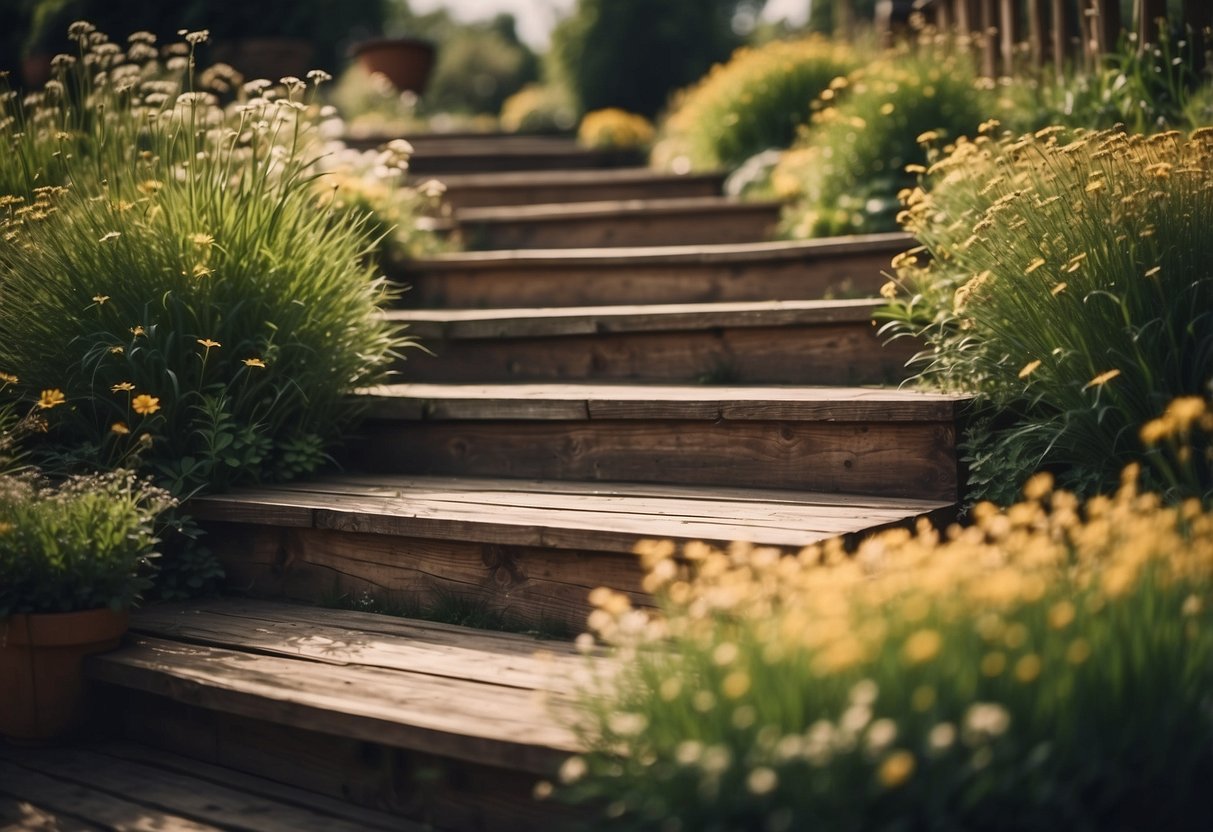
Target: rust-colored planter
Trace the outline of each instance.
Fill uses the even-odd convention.
[[[86,713],[82,667],[84,657],[116,648],[128,626],[128,613],[101,609],[80,612],[43,614],[15,614],[0,621],[0,735],[19,740],[47,740],[68,733],[79,725]]]
[[[352,53],[369,73],[380,73],[387,77],[399,91],[412,91],[418,94],[423,92],[435,60],[435,46],[430,42],[412,38],[380,38],[360,42],[353,47]]]

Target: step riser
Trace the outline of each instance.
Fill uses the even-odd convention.
[[[360,438],[347,452],[346,467],[376,473],[472,476],[753,487],[956,500],[958,479],[954,423],[921,421],[854,423],[848,422],[603,420],[579,421],[372,421],[364,425]]]
[[[562,548],[557,534],[547,531],[552,547],[511,545],[470,540],[446,540],[363,532],[358,521],[344,523],[336,516],[328,518],[329,528],[283,528],[233,523],[207,523],[208,542],[225,568],[228,585],[255,596],[316,604],[348,606],[351,601],[366,597],[382,602],[429,605],[439,598],[457,598],[502,614],[513,622],[542,631],[583,632],[590,609],[587,598],[590,588],[607,586],[630,595],[636,606],[651,606],[652,600],[640,589],[644,573],[636,556],[625,552]],[[574,543],[579,534],[574,530],[566,533],[567,543]]]
[[[691,331],[611,333],[554,337],[446,340],[419,335],[433,356],[411,351],[399,368],[401,381],[470,383],[619,380],[664,382],[814,385],[896,384],[908,376],[904,365],[918,350],[919,346],[905,338],[884,346],[869,321],[828,325],[769,327],[744,327]]]
[[[557,249],[641,246],[736,244],[766,240],[772,236],[779,219],[779,208],[739,205],[706,212],[670,213],[628,213],[608,218],[570,216],[556,220],[529,221],[524,218],[499,221],[460,220],[460,232],[467,248],[476,250]]]
[[[107,712],[128,738],[184,756],[294,786],[359,805],[432,824],[439,828],[489,832],[529,832],[568,823],[576,817],[567,806],[533,801],[532,790],[539,777],[512,768],[478,765],[413,751],[393,749],[365,740],[330,735],[194,706],[138,691],[105,689]]]
[[[410,159],[410,174],[440,177],[444,174],[459,174],[567,170],[585,170],[632,166],[639,164],[643,160],[638,154],[588,151],[573,153],[564,152],[556,153],[540,149],[532,151],[518,151],[496,154],[439,154],[427,155],[422,151]]]
[[[484,308],[592,306],[605,305],[817,299],[821,298],[873,296],[887,280],[881,272],[889,270],[890,253],[887,248],[879,251],[773,262],[739,263],[696,263],[580,265],[575,262],[539,267],[533,264],[427,268],[421,263],[398,278],[409,287],[400,304],[412,308]]]
[[[719,196],[720,182],[708,179],[688,178],[629,183],[595,183],[560,185],[536,185],[525,187],[461,187],[449,186],[444,199],[456,209],[502,206],[573,203],[633,199],[658,199]]]

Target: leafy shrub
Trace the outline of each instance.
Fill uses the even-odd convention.
[[[533,52],[517,38],[514,18],[510,15],[499,15],[492,20],[480,23],[450,26],[438,44],[437,60],[422,101],[427,112],[452,112],[497,114],[506,99],[538,77],[538,62]]]
[[[568,85],[581,112],[614,107],[652,118],[665,106],[669,94],[701,77],[715,63],[725,59],[741,43],[732,23],[739,12],[753,12],[762,5],[761,0],[664,0],[660,4],[647,0],[579,0],[571,14],[557,25],[551,40],[549,77]]]
[[[913,182],[905,166],[925,161],[925,152],[915,138],[930,130],[952,137],[973,133],[992,107],[991,93],[978,80],[969,54],[963,50],[947,48],[947,43],[907,45],[831,85],[821,96],[827,104],[771,178],[777,195],[795,201],[785,216],[785,227],[792,237],[807,237],[895,230],[899,190]]]
[[[1,197],[0,258],[0,369],[21,379],[15,389],[25,401],[39,405],[50,426],[43,454],[66,467],[82,462],[108,467],[139,461],[178,496],[257,479],[285,479],[314,469],[353,416],[349,393],[384,379],[401,338],[377,312],[386,290],[366,263],[367,231],[314,201],[310,108],[302,101],[303,81],[250,82],[243,97],[226,112],[212,94],[186,90],[192,55],[181,56],[181,66],[160,67],[145,37],[137,35],[126,52],[81,24],[73,29],[85,51],[46,93],[28,103],[8,100],[2,141],[14,150],[0,164],[8,194]],[[191,46],[205,39],[201,33],[188,36]]]
[[[577,122],[577,109],[567,92],[558,85],[550,84],[529,84],[507,99],[503,104],[500,116],[501,129],[512,132],[531,133],[562,131],[571,129]]]
[[[726,552],[690,544],[676,558],[672,544],[646,545],[647,589],[657,593],[665,615],[651,621],[623,596],[597,589],[590,627],[619,650],[618,672],[588,692],[582,729],[592,752],[563,766],[564,795],[605,805],[604,827],[633,829],[996,830],[1208,829],[1213,820],[1205,792],[1213,770],[1213,519],[1196,502],[1168,508],[1155,495],[1138,493],[1131,469],[1117,495],[1082,504],[1070,493],[1052,490],[1047,474],[1030,481],[1027,500],[1003,512],[983,503],[969,528],[898,530],[868,540],[850,557],[838,541],[805,549],[796,557],[736,544]]]
[[[176,503],[166,492],[138,479],[131,471],[72,478],[57,488],[31,475],[0,476],[0,619],[12,613],[71,612],[107,607],[118,609],[129,607],[149,585],[155,544],[154,527],[157,518]]]
[[[1147,138],[1118,131],[1065,133],[1061,128],[1047,128],[1033,135],[962,141],[932,165],[924,190],[908,192],[904,222],[923,244],[930,263],[908,255],[900,263],[908,294],[893,308],[894,330],[919,333],[932,349],[921,376],[933,384],[976,392],[988,415],[968,436],[973,493],[1004,502],[1033,469],[1047,465],[1068,485],[1088,492],[1110,485],[1125,462],[1145,458],[1161,463],[1153,469],[1157,484],[1187,495],[1205,495],[1213,485],[1207,472],[1173,481],[1166,461],[1140,437],[1142,426],[1159,417],[1174,398],[1205,395],[1213,372],[1213,281],[1207,266],[1213,256],[1213,188],[1213,129],[1199,130],[1189,138],[1173,132]]]
[[[642,116],[614,108],[590,112],[584,116],[578,130],[578,140],[584,147],[605,149],[637,149],[646,148],[652,143],[655,132],[652,124]]]
[[[679,95],[663,130],[662,144],[657,153],[659,165],[684,155],[693,169],[735,168],[753,155],[770,148],[785,148],[793,142],[798,127],[809,121],[813,103],[835,78],[846,75],[858,65],[857,55],[848,47],[816,36],[799,40],[773,41],[758,47],[738,49],[728,62],[714,66],[705,78]]]

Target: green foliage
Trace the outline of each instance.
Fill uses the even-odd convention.
[[[915,138],[929,130],[951,137],[974,133],[994,103],[986,85],[979,83],[970,56],[944,39],[933,40],[926,36],[921,43],[903,46],[852,73],[821,94],[826,106],[815,116],[809,128],[772,174],[772,184],[778,196],[795,201],[785,215],[785,228],[791,237],[808,237],[895,230],[898,192],[915,181],[905,166],[926,162],[925,152]]]
[[[568,93],[560,85],[548,84],[530,84],[506,100],[499,115],[502,129],[513,132],[530,133],[553,132],[568,130],[577,125],[577,110]]]
[[[1128,460],[1147,460],[1156,483],[1180,496],[1207,496],[1211,487],[1207,440],[1186,451],[1158,442],[1168,433],[1145,428],[1165,415],[1171,400],[1207,395],[1213,369],[1213,280],[1207,266],[1213,256],[1213,130],[1203,129],[1186,138],[1175,132],[1147,138],[1118,131],[1066,133],[1060,126],[1024,136],[960,142],[934,164],[922,190],[909,193],[903,220],[923,244],[930,263],[910,254],[897,262],[906,293],[890,311],[891,331],[918,334],[930,346],[921,378],[948,388],[972,391],[989,414],[968,437],[973,495],[1005,502],[1030,472],[1047,465],[1066,483],[1085,492],[1108,487]],[[1202,415],[1195,405],[1186,427]]]
[[[422,101],[427,112],[499,113],[504,100],[538,78],[538,60],[532,51],[517,38],[513,16],[501,15],[492,21],[455,27],[448,36],[439,43],[437,61]]]
[[[366,229],[315,201],[310,138],[314,130],[301,81],[275,88],[254,84],[226,111],[207,93],[182,91],[190,73],[166,71],[148,56],[131,60],[83,26],[75,34],[90,46],[45,94],[27,105],[9,98],[1,138],[13,150],[0,160],[0,182],[5,188],[0,245],[0,368],[21,378],[12,388],[24,401],[38,405],[50,428],[42,452],[55,467],[141,465],[179,496],[261,479],[287,479],[315,469],[354,416],[349,394],[385,378],[396,349],[406,343],[377,312],[386,290],[367,264]]]
[[[1031,498],[1004,512],[982,505],[970,528],[897,530],[866,541],[850,556],[837,541],[792,555],[734,544],[726,553],[691,544],[675,557],[672,544],[646,546],[646,588],[659,597],[662,616],[631,609],[625,596],[597,589],[590,627],[617,650],[612,667],[586,694],[579,728],[591,751],[561,768],[562,795],[603,809],[599,827],[635,830],[1006,830],[1205,830],[1213,821],[1205,793],[1213,771],[1213,518],[1195,505],[1165,508],[1155,494],[1138,494],[1130,471],[1119,494],[1083,505],[1070,493],[1051,491],[1047,475],[1031,482]]]
[[[1024,78],[1008,87],[1005,111],[1011,128],[1018,131],[1030,131],[1055,124],[1092,129],[1106,129],[1122,123],[1137,133],[1164,130],[1170,127],[1187,128],[1202,126],[1209,116],[1201,116],[1201,101],[1208,99],[1213,78],[1196,68],[1203,64],[1208,65],[1207,57],[1196,54],[1198,38],[1178,36],[1163,30],[1156,43],[1139,49],[1136,34],[1126,34],[1117,50],[1107,54],[1093,71],[1076,70],[1059,80],[1052,74],[1039,79]]]
[[[573,14],[558,24],[553,34],[550,57],[556,66],[551,70],[552,81],[567,81],[581,112],[615,107],[652,118],[663,108],[670,93],[700,78],[714,63],[725,59],[741,43],[731,24],[738,13],[752,15],[763,6],[763,0],[664,0],[660,4],[647,0],[579,0]]]
[[[152,559],[156,557],[154,525],[160,514],[176,504],[168,493],[138,479],[132,471],[121,471],[108,474],[71,478],[57,488],[30,475],[0,477],[0,619],[12,613],[72,612],[107,607],[117,610],[131,606],[151,584]]]
[[[770,42],[758,47],[738,49],[727,63],[716,65],[706,77],[678,96],[673,111],[664,126],[661,146],[654,152],[659,164],[665,164],[684,156],[693,169],[735,168],[751,156],[769,148],[785,148],[794,140],[798,128],[809,121],[813,103],[835,78],[849,74],[858,64],[858,56],[848,47],[817,38]]]
[[[601,149],[646,149],[652,144],[655,133],[653,125],[642,116],[617,109],[607,109],[588,113],[584,116],[578,129],[578,141],[582,146]]]

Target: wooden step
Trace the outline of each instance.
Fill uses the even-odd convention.
[[[642,540],[667,539],[682,543],[698,540],[720,545],[741,541],[793,551],[832,537],[857,535],[946,511],[947,501],[752,489],[475,478],[345,475],[300,483],[244,490],[192,500],[188,510],[208,528],[208,543],[222,560],[231,584],[258,595],[313,602],[336,597],[386,596],[419,603],[436,596],[467,597],[513,620],[550,628],[557,625],[579,631],[589,611],[587,595],[601,585],[629,594],[638,606],[652,603],[641,589],[642,569],[632,553]]]
[[[408,167],[413,175],[434,176],[513,171],[569,170],[635,166],[644,163],[643,155],[633,151],[585,149],[569,137],[505,134],[477,134],[447,135],[436,134],[424,137],[417,135],[405,137],[415,148]],[[356,149],[375,149],[398,137],[386,135],[372,135],[344,140],[347,145]]]
[[[133,741],[170,745],[177,754],[431,823],[441,828],[464,830],[521,830],[549,828],[562,819],[562,809],[533,801],[531,794],[536,780],[553,775],[561,762],[580,747],[571,727],[570,699],[574,686],[588,679],[588,662],[570,644],[361,613],[235,600],[153,606],[132,616],[132,635],[124,649],[89,660],[88,674],[114,691],[115,715]]]
[[[405,324],[432,354],[410,352],[400,367],[401,378],[411,382],[470,382],[615,380],[708,383],[852,385],[902,381],[906,376],[905,365],[920,346],[906,338],[884,346],[871,317],[885,302],[878,300],[840,300],[836,301],[785,301],[485,310],[392,310],[389,319]]]
[[[886,281],[891,258],[914,245],[910,235],[894,233],[809,241],[576,250],[468,252],[415,261],[397,278],[409,287],[401,302],[412,307],[537,307],[819,299],[833,296],[872,297]]]
[[[345,455],[348,468],[370,472],[762,487],[957,500],[956,416],[961,396],[866,388],[721,387],[602,384],[443,385],[391,384],[366,392],[369,419]]]
[[[429,827],[304,789],[142,745],[113,740],[88,742],[71,747],[0,747],[0,830],[21,830],[171,830],[181,832],[240,830],[247,832],[363,832],[421,832]]]
[[[563,204],[474,208],[458,211],[456,217],[463,242],[468,248],[480,250],[552,249],[745,243],[764,240],[772,237],[783,206],[776,202],[745,202],[730,198],[709,196],[662,199],[636,199]]]
[[[721,193],[724,175],[719,173],[677,175],[644,168],[620,168],[616,169],[513,172],[445,175],[440,179],[446,188],[445,200],[457,210],[482,207],[605,201],[641,198],[648,199],[715,196]]]

